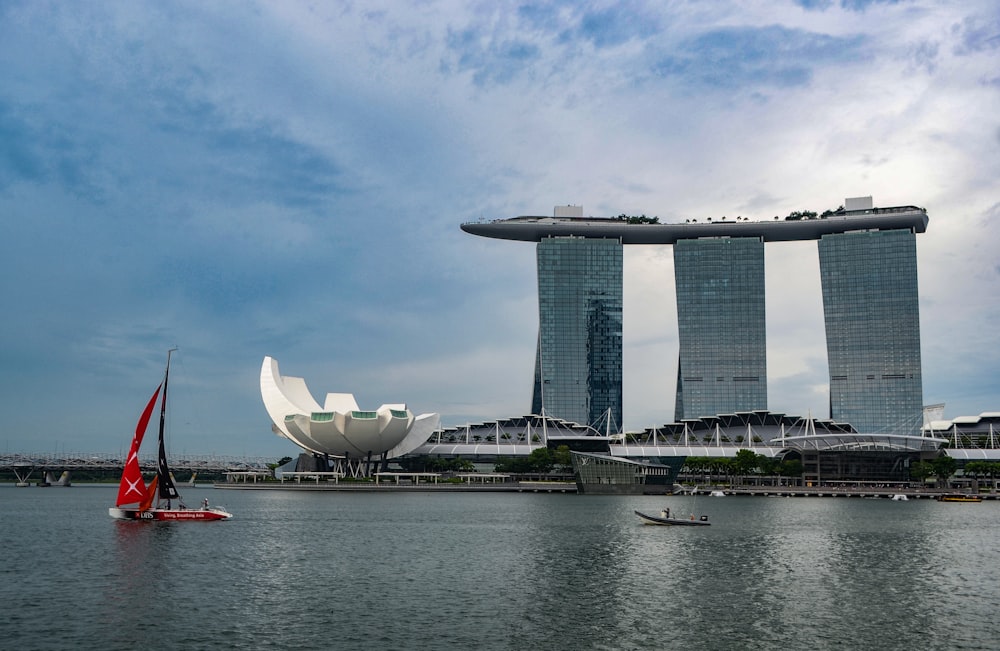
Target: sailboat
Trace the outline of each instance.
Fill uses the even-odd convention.
[[[166,414],[167,386],[169,377],[170,355],[176,348],[168,350],[166,370],[163,381],[157,388],[144,409],[137,424],[121,479],[115,506],[109,508],[109,515],[114,519],[149,521],[203,521],[226,520],[232,518],[232,514],[221,508],[209,507],[207,498],[199,508],[192,509],[185,506],[175,486],[167,461],[164,434]],[[148,485],[144,482],[139,463],[139,450],[151,416],[161,392],[157,472]],[[171,506],[175,500],[178,506]]]

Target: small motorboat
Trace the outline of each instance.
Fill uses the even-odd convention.
[[[908,496],[905,494],[897,493],[892,496],[892,501],[908,501]]]
[[[633,512],[639,517],[643,524],[655,525],[678,526],[709,526],[708,516],[704,515],[697,519],[692,514],[689,519],[671,517],[668,510],[661,511],[659,516],[649,515],[636,510]]]

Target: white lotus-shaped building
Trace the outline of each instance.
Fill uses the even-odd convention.
[[[404,455],[422,445],[439,426],[440,418],[436,413],[414,416],[404,404],[385,404],[373,411],[361,411],[353,395],[348,393],[328,393],[322,407],[314,399],[301,377],[281,377],[276,359],[265,357],[261,369],[260,383],[263,402],[273,424],[272,428],[275,433],[288,439],[307,451],[317,454],[357,459],[385,455],[389,459]]]

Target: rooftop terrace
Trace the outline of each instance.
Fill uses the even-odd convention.
[[[759,238],[765,241],[799,241],[820,239],[823,235],[866,230],[911,230],[917,233],[925,233],[928,223],[926,210],[913,206],[895,207],[848,211],[838,211],[827,216],[807,219],[761,220],[744,219],[740,220],[688,221],[684,223],[633,223],[623,218],[522,216],[500,220],[468,222],[461,224],[462,230],[470,234],[498,239],[536,242],[549,237],[575,237],[620,239],[625,244],[673,244],[680,240],[719,237],[746,237]]]

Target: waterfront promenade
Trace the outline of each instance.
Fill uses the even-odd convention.
[[[368,482],[337,481],[304,478],[284,481],[234,481],[216,482],[213,488],[225,490],[275,491],[381,492],[484,493],[578,493],[574,481],[522,481],[512,480],[489,482],[466,481],[461,483],[428,479],[397,483],[392,481]],[[957,491],[891,485],[871,486],[702,486],[686,485],[684,491],[676,491],[673,495],[691,495],[708,496],[713,492],[721,492],[724,496],[739,497],[805,497],[890,499],[897,495],[904,495],[909,499],[935,499],[941,495]],[[1000,493],[993,491],[977,493],[985,500],[1000,500]]]
[[[943,494],[950,494],[956,491],[923,488],[859,487],[762,487],[754,486],[752,487],[718,488],[727,496],[790,497],[831,497],[854,498],[891,498],[896,495],[904,495],[909,499],[934,499]],[[1000,500],[1000,493],[994,492],[982,492],[977,494],[984,500]],[[696,494],[704,495],[709,492],[703,489]]]
[[[294,481],[247,482],[235,481],[218,482],[213,485],[215,489],[232,490],[267,491],[318,491],[341,492],[425,492],[444,493],[453,492],[476,493],[508,493],[521,492],[544,493],[577,493],[577,487],[573,481],[524,481],[486,482],[467,482],[461,483],[424,481],[418,482],[395,483],[312,481],[308,480]]]

